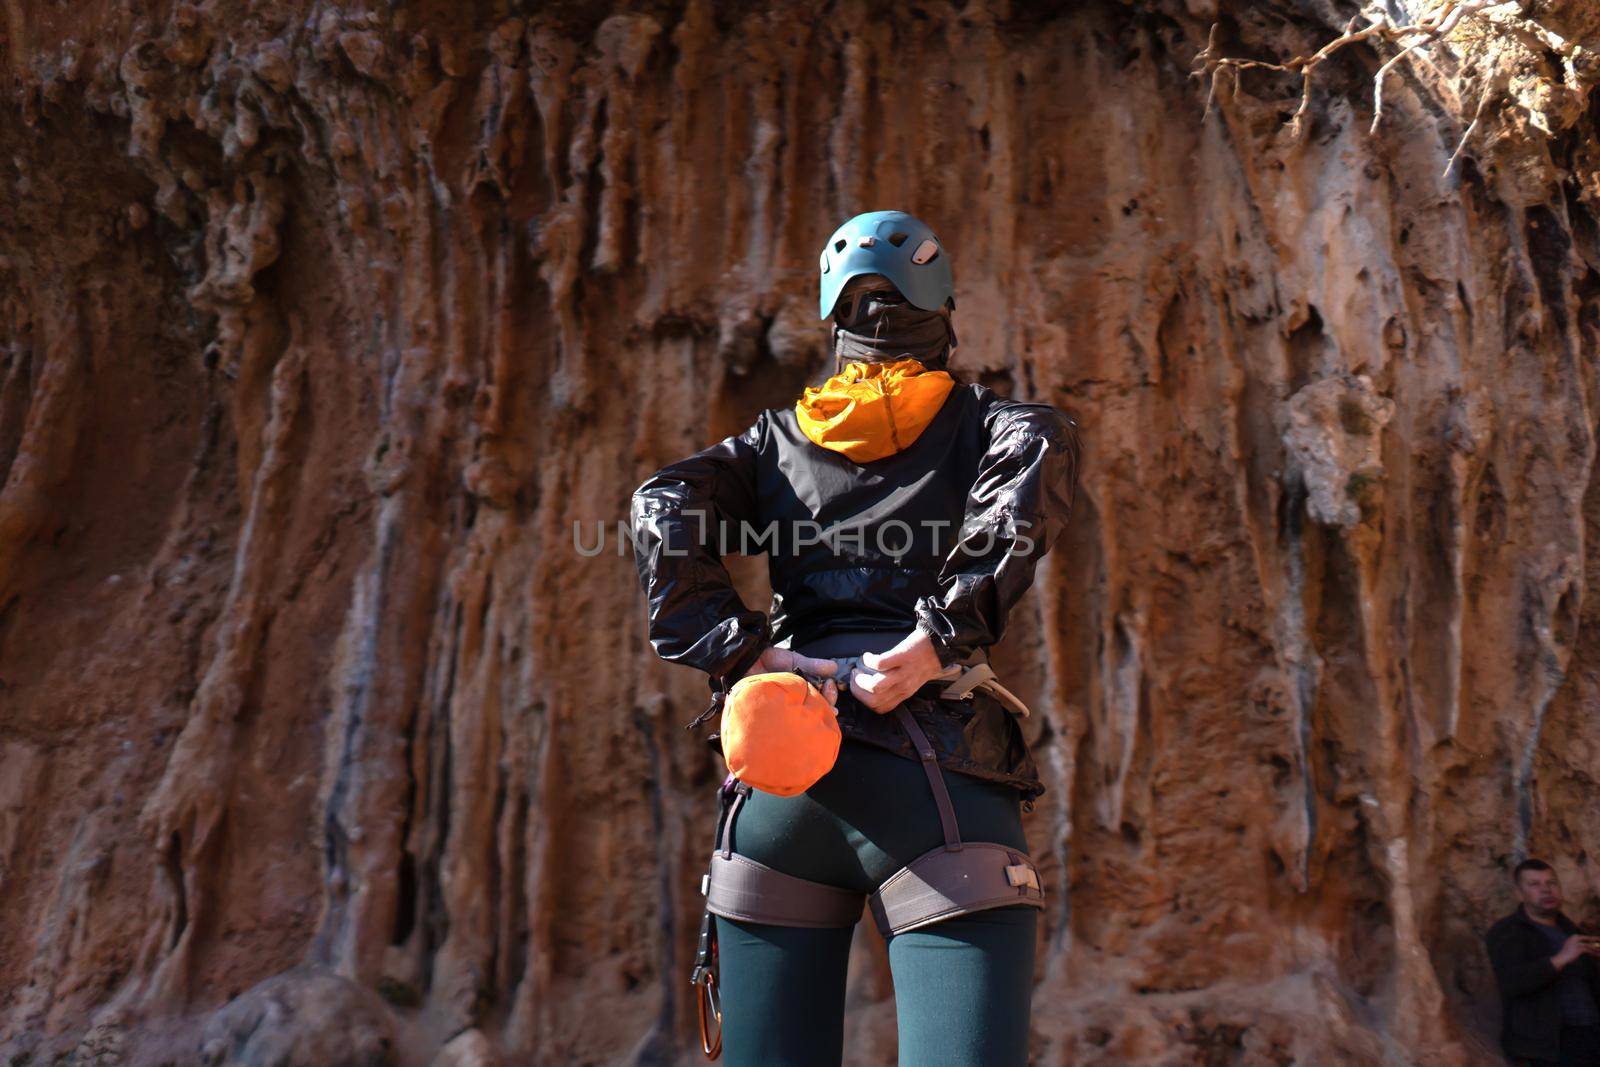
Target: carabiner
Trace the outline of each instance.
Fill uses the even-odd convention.
[[[697,1012],[703,1052],[709,1060],[717,1060],[722,1050],[722,1015],[716,977],[712,969],[708,968],[700,972],[696,982],[697,996]],[[710,1035],[710,1021],[713,1017],[716,1023],[716,1034],[714,1044]]]

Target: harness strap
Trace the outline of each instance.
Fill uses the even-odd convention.
[[[1017,905],[1043,907],[1044,896],[1034,864],[1024,852],[993,842],[967,842],[962,852],[953,853],[943,848],[934,848],[891,876],[868,900],[876,925],[886,939],[948,918],[990,908]]]
[[[971,664],[953,664],[943,669],[933,682],[944,682],[939,699],[968,700],[975,691],[983,691],[995,698],[1011,712],[1021,718],[1029,717],[1030,712],[1027,706],[1012,692],[1000,683],[992,666],[985,659]]]
[[[950,699],[962,699],[985,681],[994,679],[996,675],[992,668],[986,661],[977,665],[964,668],[956,663],[945,668],[938,677],[942,678],[949,677],[954,678],[942,689],[941,696]]]
[[[941,822],[946,850],[954,852],[962,848],[957,819],[932,744],[907,707],[902,704],[895,709],[895,715],[911,740],[930,783]],[[838,666],[833,677],[840,686],[848,686],[851,674],[862,667],[861,656],[832,657]],[[993,679],[993,671],[984,663],[981,668],[988,674],[979,673],[977,668],[971,668],[961,678],[962,683],[973,677],[971,687]],[[962,671],[961,667],[952,664],[943,674]],[[820,687],[822,680],[798,671]]]
[[[1027,718],[1030,713],[1028,707],[1012,692],[994,679],[990,679],[980,686],[1020,718]]]
[[[785,874],[742,855],[713,853],[707,896],[707,909],[712,913],[727,918],[767,924],[818,928],[855,926],[862,913],[865,894]]]
[[[894,712],[911,739],[930,783],[942,826],[945,842],[944,849],[953,852],[961,850],[962,844],[954,809],[931,743],[907,707],[902,703]]]
[[[734,825],[737,815],[745,800],[753,788],[744,782],[736,782],[732,791],[734,795],[732,801],[724,807],[718,830],[718,841],[720,845],[722,860],[728,860],[733,854]]]

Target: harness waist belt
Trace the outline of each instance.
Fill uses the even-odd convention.
[[[986,692],[1019,718],[1026,718],[1031,713],[1024,702],[1001,683],[988,661],[986,649],[979,647],[963,660],[945,667],[928,685],[935,688],[939,699],[970,700],[974,692]],[[847,686],[849,673],[861,666],[861,650],[876,651],[880,646],[885,649],[898,642],[904,635],[883,633],[840,633],[806,642],[793,650],[808,656],[834,659],[838,666],[834,678],[842,688]],[[824,679],[803,675],[820,687]]]

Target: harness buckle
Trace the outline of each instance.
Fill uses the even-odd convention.
[[[1028,887],[1042,891],[1036,872],[1031,866],[1024,864],[1006,865],[1005,872],[1008,883],[1013,886]]]

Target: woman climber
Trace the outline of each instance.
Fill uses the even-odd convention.
[[[847,964],[854,926],[867,905],[889,945],[902,1065],[1026,1064],[1037,915],[1044,895],[1023,834],[1020,810],[1045,791],[1015,718],[1028,712],[987,666],[987,649],[1002,639],[1008,614],[1068,520],[1076,490],[1079,447],[1075,423],[1052,405],[1011,401],[951,375],[953,284],[948,255],[931,228],[901,211],[878,211],[850,218],[828,239],[820,261],[820,318],[831,318],[835,373],[791,407],[766,409],[747,430],[656,472],[632,496],[636,561],[648,603],[648,637],[661,658],[707,672],[731,774],[723,786],[696,971],[706,1052],[738,1065],[841,1064]],[[773,597],[769,612],[751,610],[739,597],[721,561],[734,539],[767,550]]]

